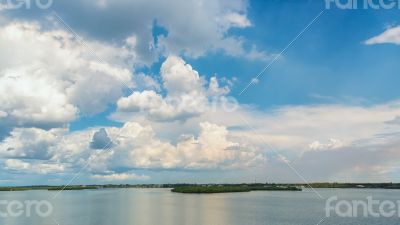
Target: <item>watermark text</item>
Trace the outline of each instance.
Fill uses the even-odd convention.
[[[5,200],[0,200],[0,217],[6,218],[8,217],[12,218],[23,217],[33,217],[31,216],[47,217],[51,215],[53,211],[53,207],[51,203],[47,201],[29,200],[24,201],[12,200],[13,201]]]
[[[325,8],[328,9],[336,8],[345,10],[366,9],[373,9],[377,10],[384,9],[388,10],[389,9],[400,9],[400,0],[325,0]]]
[[[400,217],[400,200],[392,201],[394,200],[379,200],[375,199],[371,196],[366,197],[366,199],[358,200],[349,200],[339,199],[336,195],[326,200],[325,209],[327,219],[333,215],[340,217],[347,218],[370,217],[377,218],[385,217],[383,218],[392,217]]]

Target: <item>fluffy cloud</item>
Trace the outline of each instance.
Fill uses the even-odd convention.
[[[379,44],[386,44],[384,43],[400,45],[400,26],[395,26],[397,27],[391,27],[387,29],[382,33],[377,36],[371,38],[364,42],[368,45]]]
[[[134,168],[163,168],[167,169],[178,168],[194,169],[217,168],[228,168],[234,166],[250,164],[253,162],[265,160],[263,156],[252,151],[252,149],[245,149],[238,143],[229,140],[229,133],[225,127],[205,122],[199,124],[200,128],[200,133],[197,138],[192,135],[182,135],[179,139],[175,146],[169,142],[163,141],[156,138],[154,130],[149,126],[144,127],[137,123],[128,122],[118,131],[114,129],[113,133],[119,133],[120,135],[116,140],[117,145],[114,149],[116,159],[121,160],[120,164]]]
[[[229,27],[234,27],[245,28],[251,26],[251,23],[245,15],[237,13],[232,13],[232,12],[224,15],[224,19],[223,21],[228,24],[226,25],[229,29]]]
[[[174,96],[179,95],[186,94],[194,92],[197,93],[202,92],[203,84],[204,81],[201,79],[197,71],[193,70],[191,66],[185,62],[181,58],[174,56],[169,56],[161,66],[161,75],[163,79],[163,85],[170,95]]]
[[[48,131],[36,128],[16,128],[11,132],[10,136],[3,140],[0,144],[0,156],[5,157],[32,159],[49,159],[52,157],[51,148],[60,142],[65,131],[64,129],[52,129]]]
[[[24,70],[9,72],[0,75],[0,107],[3,117],[0,122],[0,126],[4,127],[23,126],[34,126],[44,128],[56,127],[71,121],[76,118],[78,109],[68,101],[66,94],[61,91],[60,85],[41,76],[44,73],[39,70],[36,71],[28,69]]]
[[[220,85],[216,77],[211,77],[209,84],[208,90],[207,91],[207,95],[210,96],[216,96],[225,95],[229,93],[230,92],[230,88],[228,86],[220,87]]]
[[[205,112],[210,106],[210,101],[218,100],[216,97],[227,94],[230,91],[228,87],[220,87],[216,77],[211,78],[208,90],[205,86],[205,80],[199,76],[198,72],[180,58],[175,56],[169,56],[161,66],[161,75],[163,83],[163,88],[165,88],[167,94],[164,98],[161,94],[152,90],[148,90],[141,92],[135,92],[130,96],[119,99],[117,103],[118,109],[118,113],[114,116],[119,118],[120,114],[143,112],[149,119],[157,121],[164,121],[185,120],[191,117],[197,116]]]
[[[193,96],[189,95],[185,96],[179,96],[175,98],[169,98],[165,99],[159,94],[153,91],[144,91],[142,92],[136,92],[128,97],[121,98],[117,103],[118,107],[118,111],[124,113],[131,113],[142,112],[146,114],[149,119],[157,121],[182,120],[186,119],[193,116],[200,114],[203,110],[206,99],[200,96]],[[202,107],[195,107],[200,106]]]
[[[0,27],[0,78],[0,109],[1,119],[0,126],[9,130],[13,127],[37,127],[47,129],[65,124],[77,118],[78,114],[93,114],[101,112],[106,109],[107,105],[116,101],[122,94],[122,90],[128,86],[134,85],[131,79],[132,73],[127,69],[134,59],[134,54],[125,47],[120,48],[94,41],[83,44],[67,32],[57,29],[45,31],[36,23],[11,23]]]

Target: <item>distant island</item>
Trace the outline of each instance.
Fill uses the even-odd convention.
[[[59,191],[63,190],[68,191],[88,190],[121,188],[169,188],[172,192],[179,193],[216,193],[239,192],[262,191],[300,191],[305,188],[337,188],[368,189],[400,189],[400,183],[338,183],[334,182],[334,183],[323,182],[321,183],[313,183],[309,184],[299,183],[252,183],[230,184],[188,184],[184,183],[178,184],[138,184],[134,185],[130,184],[125,184],[85,185],[51,186],[46,185],[30,186],[8,186],[0,187],[0,191],[19,191],[38,190]]]
[[[302,191],[301,187],[291,186],[274,185],[270,185],[264,184],[265,185],[255,184],[244,184],[234,185],[228,184],[230,185],[196,185],[180,186],[176,187],[171,190],[172,192],[183,193],[196,193],[200,194],[205,193],[220,193],[239,192],[262,191]]]

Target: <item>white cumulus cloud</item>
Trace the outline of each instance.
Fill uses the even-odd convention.
[[[382,33],[365,41],[365,44],[369,45],[378,44],[393,44],[400,45],[400,26],[394,26],[396,27],[392,27],[388,28]]]
[[[52,29],[45,31],[36,23],[29,23],[15,22],[0,26],[0,63],[0,105],[1,117],[0,126],[10,128],[17,126],[32,126],[46,129],[63,125],[74,120],[81,114],[96,114],[106,109],[107,105],[115,102],[122,94],[122,90],[128,86],[133,87],[131,66],[135,57],[133,52],[124,47],[117,47],[96,41],[88,41],[84,44],[80,43],[69,33],[60,29]]]
[[[122,114],[134,114],[138,112],[144,113],[150,120],[161,121],[185,120],[191,117],[198,116],[206,111],[210,106],[210,101],[214,100],[219,96],[228,94],[230,90],[227,86],[221,88],[216,77],[211,78],[207,89],[206,82],[192,67],[179,57],[175,56],[169,56],[161,66],[161,74],[163,87],[166,91],[166,97],[152,90],[147,90],[140,92],[135,92],[130,96],[119,99],[117,103],[118,107],[116,117]]]

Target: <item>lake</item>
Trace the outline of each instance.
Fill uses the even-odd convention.
[[[243,193],[206,194],[185,194],[173,193],[168,189],[105,189],[99,190],[65,191],[61,193],[54,199],[52,199],[56,192],[44,191],[0,192],[0,200],[5,201],[46,200],[52,204],[53,208],[50,217],[42,218],[36,215],[13,218],[9,217],[0,217],[0,224],[9,225],[131,225],[158,225],[162,224],[169,225],[247,225],[310,225],[325,224],[362,225],[399,224],[399,217],[381,218],[364,217],[354,218],[341,218],[336,215],[326,218],[325,211],[325,200],[321,200],[313,191],[292,192],[278,191],[274,192],[258,191]],[[345,189],[316,189],[325,199],[335,195],[340,199],[352,200],[357,199],[366,199],[369,195],[375,199],[397,201],[400,197],[400,190]],[[0,209],[5,211],[5,206],[1,205]]]

